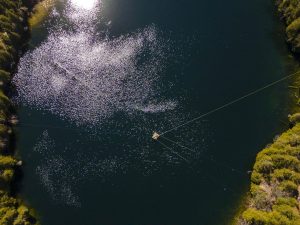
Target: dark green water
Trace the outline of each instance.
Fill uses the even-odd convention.
[[[47,101],[35,107],[35,103],[20,104],[20,123],[18,148],[25,163],[21,194],[40,215],[42,224],[49,225],[216,225],[227,224],[233,216],[240,200],[249,186],[249,175],[245,172],[251,169],[256,155],[277,134],[285,127],[280,121],[287,115],[287,83],[283,83],[202,120],[168,134],[166,137],[179,141],[198,153],[191,153],[167,143],[169,147],[188,160],[188,163],[158,143],[151,140],[152,130],[164,131],[182,122],[192,118],[277,79],[290,72],[285,57],[287,53],[278,20],[273,11],[273,2],[266,0],[241,1],[235,0],[229,2],[202,0],[177,1],[165,0],[104,0],[96,20],[82,23],[78,22],[70,23],[62,12],[69,12],[65,2],[58,2],[56,12],[38,28],[34,29],[32,36],[32,51],[41,45],[59,24],[72,35],[81,26],[92,26],[94,41],[111,40],[122,35],[131,35],[148,27],[154,28],[160,44],[160,52],[156,57],[163,57],[153,66],[164,68],[155,72],[159,79],[157,89],[159,101],[170,100],[174,101],[176,106],[165,110],[156,110],[156,106],[143,111],[114,110],[109,116],[101,118],[101,122],[91,128],[84,123],[77,126],[63,111],[55,112],[55,106],[50,113]],[[143,55],[141,64],[147,61],[147,56]],[[141,70],[141,77],[148,70]],[[147,79],[142,81],[141,87],[146,83]],[[68,51],[66,46],[61,52]],[[51,55],[46,51],[43,55]]]

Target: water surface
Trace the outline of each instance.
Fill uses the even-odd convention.
[[[284,57],[287,53],[282,36],[276,34],[282,31],[273,10],[273,2],[256,0],[248,2],[235,0],[230,2],[201,0],[177,1],[116,0],[90,1],[69,0],[57,2],[48,18],[33,31],[30,51],[22,59],[14,81],[19,95],[14,98],[20,105],[20,123],[18,147],[25,163],[22,195],[39,212],[42,224],[49,225],[188,225],[226,224],[233,216],[239,201],[249,186],[247,171],[251,169],[256,154],[284,128],[280,121],[286,114],[287,84],[283,83],[201,120],[166,134],[167,138],[177,141],[193,150],[183,149],[161,138],[162,144],[151,140],[152,131],[163,132],[171,128],[277,79],[290,72]]]

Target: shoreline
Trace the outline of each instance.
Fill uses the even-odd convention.
[[[237,208],[236,216],[231,220],[230,224],[235,225],[258,225],[267,224],[274,225],[293,225],[300,224],[300,213],[299,209],[300,203],[300,77],[298,76],[293,79],[289,88],[292,90],[288,96],[287,104],[292,115],[288,115],[289,123],[289,128],[274,138],[273,143],[266,146],[263,150],[258,153],[252,170],[250,190],[243,197],[240,204]],[[299,72],[300,36],[300,0],[291,1],[277,0],[275,4],[279,16],[284,23],[286,39],[290,52],[297,63],[297,69]]]
[[[23,162],[17,157],[17,150],[15,146],[15,129],[18,122],[16,114],[16,109],[9,97],[14,88],[10,83],[11,79],[16,71],[18,62],[21,55],[25,52],[30,35],[30,30],[28,21],[33,7],[37,2],[33,0],[2,0],[0,4],[0,85],[0,224],[28,225],[39,224],[35,211],[24,204],[24,202],[18,195],[18,191],[22,177],[22,166]]]
[[[29,25],[31,29],[36,27],[41,24],[44,20],[49,14],[55,3],[55,0],[40,0],[34,7],[32,11],[32,14],[28,20]]]

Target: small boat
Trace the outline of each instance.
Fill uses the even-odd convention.
[[[160,136],[160,134],[156,132],[154,132],[152,136],[152,139],[157,140],[158,140],[158,139]]]

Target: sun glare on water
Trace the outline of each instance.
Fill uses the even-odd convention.
[[[82,9],[88,10],[92,10],[95,6],[98,0],[71,0],[71,4],[76,7]]]

